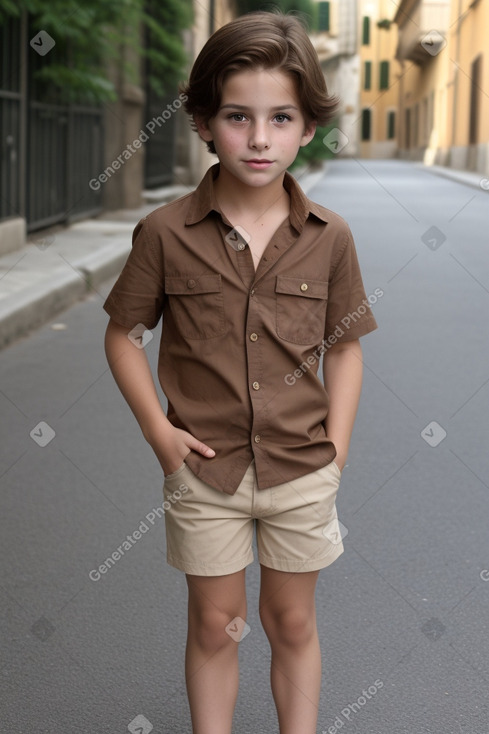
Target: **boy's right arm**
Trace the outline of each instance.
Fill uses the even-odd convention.
[[[118,386],[137,420],[144,436],[155,452],[165,475],[172,473],[180,467],[188,454],[193,450],[208,458],[214,457],[215,452],[186,431],[174,427],[167,418],[161,406],[145,351],[135,346],[128,337],[129,329],[118,324],[110,318],[105,337],[105,351],[110,369]]]

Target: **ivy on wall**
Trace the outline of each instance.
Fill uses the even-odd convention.
[[[123,70],[125,78],[136,83],[139,77],[135,65],[128,60],[128,50],[134,50],[134,58],[150,61],[151,74],[149,81],[153,89],[160,95],[173,88],[185,73],[187,60],[180,32],[192,24],[192,0],[102,0],[0,0],[0,26],[9,18],[20,17],[27,12],[29,20],[29,40],[42,30],[54,40],[55,46],[46,56],[35,58],[34,85],[43,90],[43,95],[63,102],[97,103],[116,100],[116,91],[107,71],[111,62]]]

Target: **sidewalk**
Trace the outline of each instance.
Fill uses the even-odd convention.
[[[0,257],[0,349],[47,322],[105,280],[118,274],[123,266],[131,248],[131,236],[133,228],[141,218],[160,205],[173,200],[189,192],[190,188],[183,186],[171,186],[145,192],[145,205],[137,209],[109,212],[97,218],[82,221],[71,226],[31,235],[28,244],[20,249]],[[436,166],[422,168],[436,175],[443,175],[465,184],[488,190],[489,181],[479,174],[451,170]],[[306,195],[325,174],[325,166],[314,172],[295,172]]]
[[[0,257],[0,349],[47,322],[107,279],[118,274],[125,262],[131,248],[131,236],[135,225],[144,216],[162,204],[173,200],[192,190],[185,186],[171,186],[145,192],[146,203],[138,209],[107,212],[97,218],[84,220],[65,228],[59,227],[30,235],[24,247]]]

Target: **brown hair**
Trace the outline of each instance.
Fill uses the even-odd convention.
[[[317,55],[304,27],[296,17],[280,13],[259,11],[241,16],[220,28],[208,39],[194,63],[187,83],[182,85],[180,89],[187,97],[183,107],[191,117],[198,116],[206,123],[215,115],[221,104],[222,90],[226,75],[231,72],[260,68],[270,69],[275,68],[292,75],[296,80],[301,109],[307,124],[314,121],[323,126],[332,119],[338,103],[337,98],[329,95]],[[212,141],[206,144],[210,152],[216,153]],[[196,126],[192,123],[194,131]]]

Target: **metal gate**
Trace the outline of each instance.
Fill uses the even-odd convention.
[[[43,101],[35,91],[34,72],[39,63],[36,53],[29,45],[28,19],[25,15],[20,19],[7,19],[0,29],[3,56],[0,75],[0,143],[2,156],[0,178],[0,219],[18,216],[26,218],[28,231],[96,214],[101,211],[101,192],[92,190],[89,186],[90,179],[96,176],[103,167],[103,114],[101,108],[54,104]]]

